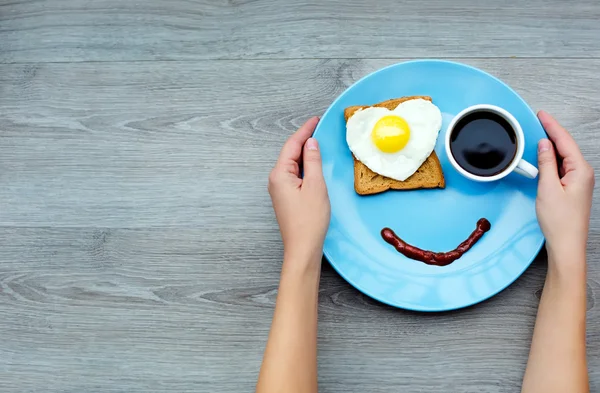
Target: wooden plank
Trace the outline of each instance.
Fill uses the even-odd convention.
[[[0,1],[0,62],[28,62],[235,59],[336,58],[487,57],[600,57],[600,9],[596,0],[565,1],[561,0],[499,1],[458,0],[454,1],[384,0],[374,3],[362,0],[296,1],[267,0],[218,2],[206,0],[156,0],[134,1],[112,0],[81,1],[73,0],[39,1]]]
[[[88,392],[181,391],[226,392],[253,390],[272,315],[282,252],[277,234],[250,229],[250,224],[246,230],[165,228],[128,230],[108,229],[0,228],[0,385],[3,391],[84,391]],[[319,371],[322,392],[375,391],[515,392],[520,386],[545,268],[539,260],[514,284],[499,295],[478,306],[452,313],[428,314],[401,311],[374,302],[350,287],[326,264],[323,269],[319,311]],[[600,345],[598,295],[600,291],[600,265],[590,262],[588,346],[592,387],[600,387]],[[592,235],[591,262],[600,256],[600,234]],[[245,241],[223,242],[227,238],[243,236]]]
[[[285,139],[309,116],[322,113],[345,88],[365,74],[396,61],[387,60],[329,60],[169,62],[47,64],[0,65],[0,226],[105,227],[127,228],[163,226],[246,229],[249,225],[256,230],[276,232],[266,187],[267,175]],[[494,59],[467,60],[510,83],[536,109],[543,108],[555,114],[574,134],[591,163],[600,168],[600,150],[596,136],[600,115],[600,80],[597,76],[600,60]],[[600,230],[600,204],[595,204],[592,230]]]

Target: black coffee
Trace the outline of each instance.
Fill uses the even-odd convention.
[[[500,173],[510,165],[517,153],[517,140],[515,132],[510,123],[501,116],[492,112],[481,111],[469,114],[460,120],[453,129],[450,141],[450,150],[457,163],[468,172],[480,176],[492,176]]]

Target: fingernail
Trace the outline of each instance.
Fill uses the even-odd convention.
[[[541,139],[538,145],[538,152],[541,153],[548,151],[551,149],[551,142],[547,139]]]
[[[307,150],[315,151],[318,150],[318,144],[317,140],[313,138],[309,138],[306,143],[306,146]]]

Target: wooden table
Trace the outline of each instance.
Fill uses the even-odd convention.
[[[282,255],[280,237],[266,189],[266,178],[284,140],[311,115],[322,114],[332,100],[357,79],[383,66],[415,58],[446,58],[470,64],[496,75],[516,89],[534,109],[547,109],[571,130],[589,161],[600,170],[600,3],[596,0],[375,1],[237,0],[0,0],[0,392],[138,392],[161,391],[241,392],[253,390],[272,315]],[[322,392],[519,392],[546,267],[543,255],[513,286],[483,304],[456,312],[428,315],[392,309],[359,294],[324,263],[319,312],[319,378]],[[589,256],[589,308],[588,349],[592,391],[600,391],[600,204],[593,211]]]

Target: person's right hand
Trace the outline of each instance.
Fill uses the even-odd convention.
[[[569,261],[585,261],[585,251],[587,242],[593,190],[595,181],[593,168],[586,162],[577,144],[570,134],[548,113],[540,111],[538,117],[551,140],[544,139],[539,142],[538,149],[539,178],[536,208],[539,223],[546,239],[546,245],[550,260],[562,264],[579,263]]]

